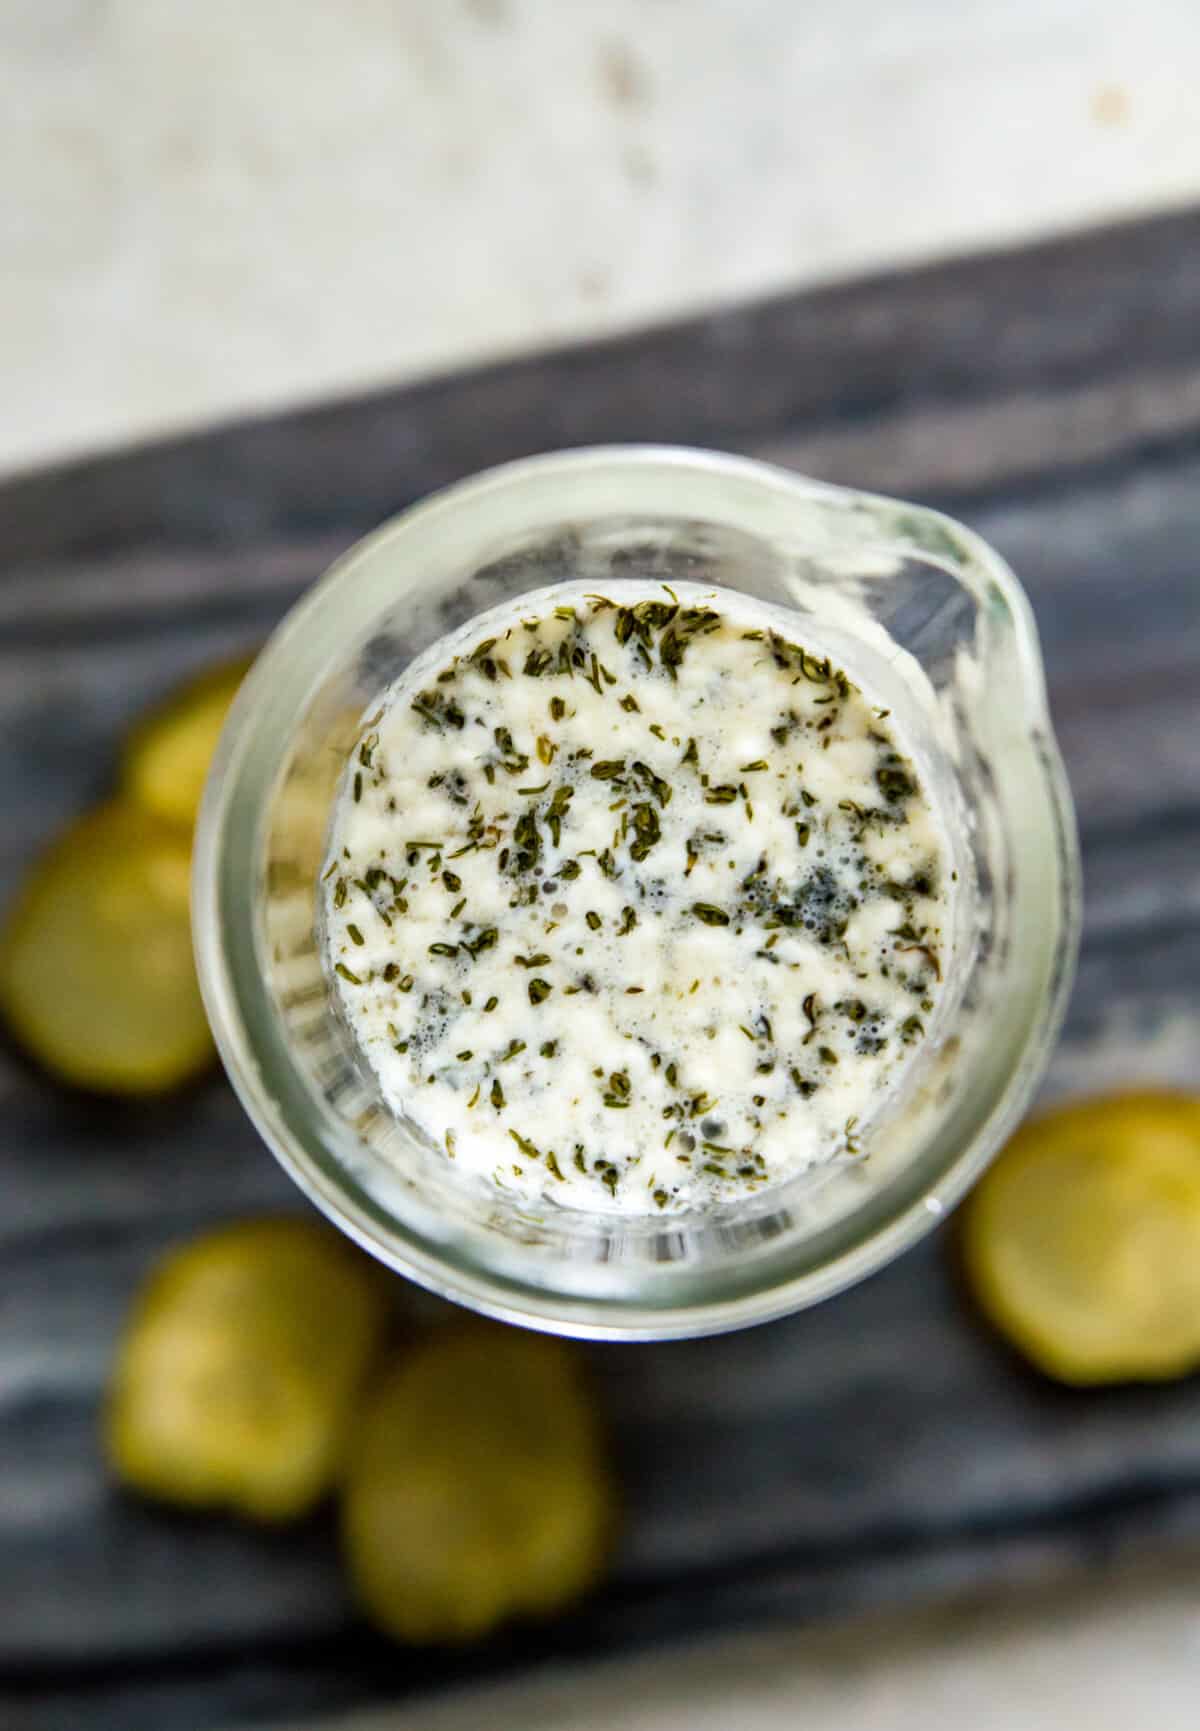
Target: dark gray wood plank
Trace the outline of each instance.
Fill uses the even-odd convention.
[[[618,437],[674,437],[763,453],[839,480],[899,489],[954,509],[1008,555],[1028,585],[1043,635],[1052,701],[1080,811],[1088,889],[1080,977],[1049,1091],[1149,1077],[1194,1082],[1200,1048],[1200,294],[1200,214],[1191,213],[1048,246],[800,296],[681,326],[34,476],[0,488],[0,894],[40,839],[105,785],[128,719],[187,670],[257,640],[332,556],[384,514],[453,475],[537,447]],[[250,1722],[536,1663],[548,1653],[598,1651],[776,1616],[807,1616],[1087,1566],[1097,1554],[1176,1544],[1200,1534],[1200,1383],[1082,1396],[1040,1383],[983,1332],[959,1296],[947,1232],[833,1305],[743,1336],[667,1346],[590,1349],[627,1484],[628,1521],[612,1584],[590,1608],[552,1630],[514,1634],[468,1657],[396,1653],[360,1630],[345,1599],[328,1522],[269,1538],[141,1507],[108,1484],[97,1452],[96,1417],[115,1332],[137,1281],[161,1250],[214,1220],[302,1204],[255,1138],[220,1078],[152,1112],[101,1106],[58,1093],[0,1050],[6,1132],[0,1156],[0,1720],[23,1731]]]

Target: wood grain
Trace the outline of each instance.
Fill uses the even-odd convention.
[[[128,719],[185,671],[259,638],[332,556],[378,520],[431,487],[494,461],[554,445],[628,438],[678,439],[764,454],[818,474],[946,504],[1001,548],[1028,585],[1042,632],[1054,711],[1079,807],[1088,882],[1081,972],[1050,1090],[1144,1077],[1195,1083],[1200,1032],[1200,213],[1193,212],[1028,250],[861,283],[25,478],[0,489],[0,893],[55,824],[104,787]],[[612,1584],[592,1607],[555,1629],[519,1634],[465,1657],[397,1653],[363,1633],[344,1598],[328,1523],[269,1537],[144,1509],[111,1488],[97,1455],[96,1412],[114,1336],[131,1293],[155,1255],[205,1223],[299,1203],[219,1079],[152,1113],[106,1107],[61,1095],[0,1054],[6,1132],[0,1154],[0,1721],[21,1731],[245,1722],[405,1693],[570,1652],[602,1651],[770,1617],[799,1617],[1087,1567],[1097,1556],[1200,1538],[1200,1384],[1079,1396],[1036,1381],[984,1334],[958,1297],[946,1233],[831,1306],[739,1337],[666,1346],[591,1350],[627,1484],[628,1524]]]

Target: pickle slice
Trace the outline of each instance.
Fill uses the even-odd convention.
[[[307,1221],[279,1219],[242,1224],[214,1232],[166,1258],[141,1291],[118,1353],[105,1418],[107,1454],[119,1478],[145,1494],[181,1505],[230,1509],[263,1521],[283,1521],[305,1514],[329,1489],[339,1468],[350,1409],[384,1324],[384,1288],[365,1259],[333,1234]]]
[[[75,822],[33,865],[0,934],[0,1009],[23,1045],[50,1071],[73,1085],[120,1094],[150,1094],[169,1089],[204,1069],[213,1054],[212,1042],[194,970],[189,921],[190,840],[184,832],[122,802],[114,802]]]
[[[191,827],[196,819],[211,759],[229,708],[254,658],[245,656],[212,669],[191,680],[144,717],[129,736],[121,760],[121,787],[131,800],[163,819]]]
[[[343,1504],[343,1540],[352,1579],[369,1617],[384,1630],[408,1642],[459,1641],[479,1636],[511,1618],[548,1614],[582,1594],[601,1574],[613,1525],[614,1495],[594,1411],[575,1358],[561,1342],[512,1330],[482,1327],[439,1334],[397,1360],[370,1396],[352,1441]]]
[[[1131,1093],[1056,1110],[1028,1124],[1016,1135],[970,1197],[964,1216],[964,1259],[968,1279],[984,1311],[1027,1357],[1050,1376],[1075,1385],[1177,1377],[1200,1365],[1200,1100],[1166,1093]]]

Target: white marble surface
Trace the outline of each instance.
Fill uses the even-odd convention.
[[[0,0],[0,470],[255,409],[317,399],[444,367],[898,261],[1005,241],[1200,197],[1200,138],[1192,73],[1200,63],[1200,6],[1193,0],[804,0],[271,0]]]
[[[814,1731],[1133,1731],[1196,1731],[1200,1678],[1200,1557],[1169,1572],[1095,1584],[1068,1597],[1043,1591],[1017,1601],[983,1601],[906,1617],[863,1621],[839,1630],[730,1639],[622,1663],[555,1673],[418,1707],[354,1717],[305,1731],[536,1731]]]

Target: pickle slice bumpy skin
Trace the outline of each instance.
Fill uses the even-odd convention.
[[[562,1343],[540,1336],[480,1326],[443,1333],[398,1358],[372,1391],[352,1438],[343,1497],[343,1542],[351,1576],[367,1615],[386,1632],[409,1642],[460,1641],[478,1637],[513,1617],[547,1615],[581,1595],[602,1573],[614,1524],[612,1484],[592,1404],[574,1356]]]
[[[1200,1367],[1200,1099],[1147,1092],[1120,1095],[1052,1111],[1021,1128],[977,1187],[964,1211],[962,1246],[966,1276],[987,1317],[1040,1369],[1061,1381],[1076,1384],[1164,1380]]]
[[[190,838],[187,833],[119,800],[101,807],[70,826],[34,863],[0,933],[0,1010],[21,1043],[53,1074],[76,1086],[117,1094],[154,1094],[178,1085],[205,1069],[214,1053],[195,974],[189,920]]]
[[[141,1292],[118,1352],[105,1415],[105,1441],[110,1462],[121,1480],[145,1494],[184,1506],[222,1508],[271,1523],[303,1516],[329,1490],[340,1466],[352,1406],[385,1324],[384,1291],[375,1271],[354,1249],[320,1226],[301,1220],[276,1219],[219,1229],[165,1259]]]

